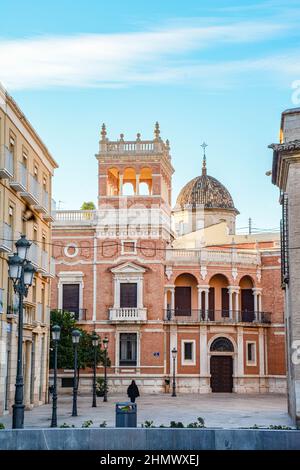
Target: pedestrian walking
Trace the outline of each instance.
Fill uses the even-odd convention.
[[[135,399],[140,396],[138,387],[137,386],[134,380],[133,379],[127,390],[127,394],[130,399],[132,403],[135,403]]]

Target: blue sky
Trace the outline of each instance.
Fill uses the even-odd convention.
[[[299,29],[300,1],[243,1],[155,0],[147,1],[55,0],[42,2],[33,0],[8,2],[0,0],[1,15],[0,38],[0,80],[17,101],[60,165],[54,181],[54,196],[64,209],[79,208],[83,200],[97,200],[97,163],[93,155],[97,152],[101,122],[106,122],[109,139],[116,139],[122,131],[127,139],[134,139],[138,131],[145,138],[152,138],[155,120],[160,122],[162,138],[169,138],[175,172],[173,182],[173,201],[183,185],[201,171],[202,152],[200,145],[204,140],[208,143],[207,154],[208,173],[221,180],[230,191],[239,210],[238,227],[244,227],[251,216],[255,227],[268,228],[278,227],[280,215],[277,190],[265,174],[271,167],[272,154],[267,145],[277,141],[281,111],[297,105],[297,89],[300,85]]]

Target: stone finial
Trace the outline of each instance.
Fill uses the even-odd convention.
[[[120,135],[120,141],[122,141],[123,143],[124,139],[124,135],[122,132]]]
[[[206,149],[207,145],[204,141],[203,144],[201,146],[203,150],[203,156],[202,171],[202,175],[206,175],[207,174],[206,163]]]
[[[169,152],[170,148],[170,143],[168,138],[166,141],[166,148]]]
[[[141,133],[137,133],[137,136],[136,141],[140,141],[141,139]]]
[[[155,140],[160,140],[160,130],[158,121],[156,121],[155,126],[154,132],[155,138]]]
[[[107,136],[106,127],[105,123],[102,124],[101,135],[101,140],[104,141],[106,140],[106,134]]]

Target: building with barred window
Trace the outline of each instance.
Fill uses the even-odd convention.
[[[280,245],[279,234],[266,233],[242,235],[236,233],[235,223],[238,210],[225,186],[208,174],[204,145],[202,173],[184,186],[173,209],[171,202],[173,169],[171,159],[169,142],[162,140],[157,122],[152,140],[142,140],[139,133],[134,141],[125,141],[123,133],[117,141],[108,140],[105,124],[102,126],[98,154],[98,208],[93,211],[56,211],[53,233],[56,276],[52,283],[51,307],[74,312],[80,326],[109,339],[108,351],[111,362],[108,375],[110,390],[124,391],[134,377],[143,393],[168,392],[173,373],[172,349],[177,348],[175,371],[179,393],[235,392],[239,393],[284,392],[286,388],[285,365],[285,333],[280,275]],[[91,388],[91,373],[82,370],[80,384],[82,390]],[[60,371],[60,386],[70,385],[71,371]],[[99,365],[98,374],[104,373]]]

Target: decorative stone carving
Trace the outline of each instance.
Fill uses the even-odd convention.
[[[234,280],[236,280],[238,275],[238,271],[236,267],[233,267],[232,270],[232,276]]]
[[[171,266],[166,266],[165,271],[165,273],[169,281],[171,279],[173,272],[173,270]]]
[[[200,269],[201,276],[204,281],[207,275],[207,267],[205,266],[201,266]]]

